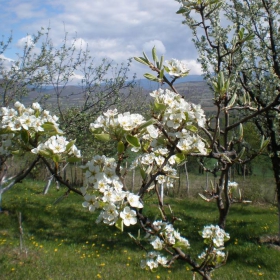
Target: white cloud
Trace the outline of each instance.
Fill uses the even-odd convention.
[[[16,45],[18,48],[22,48],[22,50],[25,46],[30,47],[35,46],[35,44],[34,43],[31,35],[27,35],[27,36],[22,38],[18,40]]]
[[[73,42],[73,38],[76,38],[75,47],[84,49],[87,45],[91,53],[91,56],[100,61],[104,57],[116,60],[117,63],[125,62],[128,58],[142,55],[143,49],[150,57],[153,46],[156,46],[159,55],[164,54],[166,59],[175,58],[190,61],[196,59],[196,54],[194,46],[191,40],[191,32],[187,27],[181,24],[183,17],[175,14],[181,5],[174,0],[121,0],[117,1],[113,0],[78,0],[47,0],[43,1],[39,0],[9,0],[4,6],[0,3],[3,13],[0,23],[0,29],[6,37],[12,28],[14,31],[14,41],[19,40],[16,46],[23,48],[25,42],[23,37],[27,34],[34,34],[42,27],[46,28],[50,26],[50,37],[55,47],[59,47],[63,42],[67,31],[69,43]],[[133,63],[131,73],[137,72],[140,77],[146,69],[135,67]],[[195,62],[193,66],[195,73],[200,71]],[[40,47],[39,43],[35,46]]]
[[[14,60],[7,57],[2,54],[0,55],[0,59],[1,67],[2,67],[7,70],[11,68],[11,67],[14,63]]]
[[[201,65],[195,60],[191,59],[192,60],[183,60],[183,61],[187,66],[188,69],[190,69],[190,74],[193,75],[201,75],[202,73]]]
[[[156,47],[157,53],[162,54],[164,54],[166,51],[166,49],[163,43],[161,42],[163,41],[157,40],[152,40],[148,42],[145,42],[143,45],[143,49],[145,52],[149,52],[150,53],[153,47]]]
[[[72,43],[76,49],[86,50],[88,45],[88,44],[85,40],[81,38],[78,38],[73,40],[72,39]]]

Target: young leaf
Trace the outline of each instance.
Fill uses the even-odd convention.
[[[55,153],[52,157],[52,159],[55,163],[59,163],[61,159],[60,155],[56,154]]]
[[[163,64],[164,56],[161,56],[160,63],[159,62],[159,67],[157,68],[161,69]]]
[[[143,55],[146,61],[146,62],[150,64],[150,62],[146,54],[145,53],[144,51],[143,54]]]
[[[23,141],[23,142],[27,144],[29,141],[29,135],[28,131],[24,130],[21,130],[21,138]]]
[[[164,69],[165,68],[161,69],[159,76],[159,77],[162,81],[164,74]]]
[[[156,50],[155,45],[152,50],[152,56],[154,61],[157,62],[158,60],[156,53]]]
[[[123,221],[120,217],[115,224],[116,227],[122,232],[123,232]]]
[[[94,134],[95,138],[102,141],[109,141],[110,139],[110,135],[108,134]]]
[[[119,154],[122,154],[123,153],[125,148],[124,145],[123,141],[119,141],[117,145],[117,150]]]
[[[174,158],[176,163],[179,164],[185,160],[185,155],[182,153],[178,153],[174,156],[176,157]]]
[[[175,13],[178,14],[182,14],[188,12],[188,10],[186,8],[182,7]]]
[[[140,130],[149,126],[157,122],[156,121],[156,120],[152,118],[152,119],[149,120],[145,122],[140,125],[139,125],[138,129]]]
[[[69,142],[66,146],[66,151],[69,151],[74,144],[75,144],[76,140],[73,140]]]
[[[228,103],[226,108],[230,108],[234,105],[237,95],[235,92],[232,97]]]
[[[126,137],[127,142],[132,146],[138,148],[140,147],[140,143],[138,138],[134,136],[128,134]]]
[[[151,74],[147,73],[146,73],[143,75],[146,79],[157,82],[160,80],[158,78]]]
[[[145,61],[145,59],[141,57],[134,57],[134,61],[135,59],[136,61],[145,65],[149,66],[149,63]]]
[[[81,158],[73,157],[68,157],[66,160],[67,162],[72,163],[78,162],[81,161]]]
[[[193,125],[189,125],[185,128],[188,130],[192,132],[197,132],[198,131],[197,127],[196,127]]]

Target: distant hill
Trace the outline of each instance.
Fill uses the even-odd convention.
[[[179,79],[175,82],[176,88],[185,99],[196,104],[201,104],[202,108],[206,111],[214,111],[215,109],[213,105],[213,95],[209,87],[205,81],[204,81],[202,76],[196,75],[189,75],[189,76]],[[83,103],[83,99],[85,94],[80,86],[69,85],[65,87],[62,91],[61,97],[65,106],[78,105]],[[29,95],[23,98],[23,103],[31,103],[35,101],[39,101],[44,96],[48,96],[46,103],[50,105],[56,103],[56,97],[54,89],[50,87],[45,88],[38,91],[31,91]],[[143,98],[147,98],[148,94],[152,91],[157,89],[161,86],[157,83],[153,82],[146,79],[140,79],[136,81],[138,86],[134,89],[141,94],[143,94]],[[122,92],[125,96],[128,92],[127,90]]]
[[[203,76],[199,75],[188,75],[188,76],[181,78],[177,80],[176,80],[174,84],[184,83],[189,82],[200,82],[204,81]],[[143,89],[152,90],[154,90],[158,88],[159,86],[159,84],[155,82],[145,79],[138,79],[137,82]]]

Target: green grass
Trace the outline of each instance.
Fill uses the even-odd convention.
[[[145,253],[127,236],[128,230],[136,235],[137,227],[126,228],[124,233],[119,232],[115,227],[95,224],[96,214],[91,214],[81,206],[83,199],[73,193],[56,205],[52,203],[64,193],[62,188],[59,192],[52,188],[46,196],[42,196],[43,184],[30,181],[18,185],[3,195],[3,207],[6,211],[0,215],[0,279],[54,279],[132,279],[137,280],[144,279],[192,279],[192,274],[189,267],[184,263],[179,261],[175,263],[172,269],[161,268],[154,272],[147,271],[140,269],[140,261]],[[226,244],[226,248],[229,253],[227,265],[214,272],[213,279],[236,279],[278,279],[280,272],[280,252],[257,243],[258,236],[277,232],[277,207],[266,205],[241,205],[237,204],[232,206],[227,222],[226,231],[230,233],[231,239]],[[195,257],[202,251],[203,247],[198,231],[202,229],[203,225],[214,223],[217,219],[217,211],[214,203],[206,203],[198,199],[166,198],[164,203],[170,203],[176,216],[183,220],[174,225],[179,228],[182,235],[188,238],[191,244],[190,254]],[[22,213],[22,222],[24,233],[24,250],[20,250],[19,235],[18,212]],[[152,198],[147,202],[148,206],[147,213],[153,217],[158,214],[156,204]]]

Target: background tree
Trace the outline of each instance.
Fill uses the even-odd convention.
[[[19,100],[29,105],[36,100],[40,102],[44,108],[50,109],[57,114],[60,119],[61,127],[70,138],[77,139],[77,144],[86,154],[95,152],[92,148],[92,138],[88,132],[89,122],[93,122],[97,115],[111,107],[115,106],[129,97],[133,93],[135,97],[140,93],[134,89],[135,83],[134,77],[128,82],[128,76],[130,60],[126,64],[118,65],[112,61],[107,59],[97,62],[91,55],[86,45],[79,44],[79,39],[73,39],[69,40],[67,32],[59,46],[54,46],[51,37],[49,27],[46,31],[42,28],[38,33],[32,36],[28,35],[27,40],[22,52],[15,61],[11,62],[8,68],[6,58],[0,58],[0,70],[1,82],[0,86],[2,106],[11,105],[15,100]],[[126,107],[132,108],[134,103],[125,101]],[[4,52],[10,41],[3,45],[2,52]],[[100,145],[95,148],[101,149]],[[88,148],[90,143],[91,149]]]
[[[185,18],[184,23],[193,31],[193,40],[199,54],[199,58],[205,77],[214,93],[214,100],[217,110],[209,124],[207,134],[211,143],[211,156],[217,159],[221,173],[219,182],[213,195],[216,199],[220,214],[220,225],[223,225],[231,203],[228,183],[229,179],[229,168],[235,162],[244,164],[251,160],[259,153],[263,152],[268,142],[263,139],[271,138],[270,147],[277,155],[277,148],[273,143],[271,132],[275,131],[273,118],[278,114],[277,109],[280,103],[279,99],[278,78],[278,58],[275,52],[280,49],[276,44],[278,28],[275,20],[279,15],[279,9],[275,1],[238,1],[204,0],[202,1],[179,1],[182,5],[177,13],[182,14]],[[237,146],[245,151],[249,144],[243,140],[243,124],[250,120],[258,122],[263,140],[257,153],[253,153],[247,158],[242,157],[243,152],[236,154]],[[273,161],[278,161],[278,157],[272,157]],[[275,181],[279,181],[277,173]],[[268,132],[269,123],[271,123],[269,133]]]

